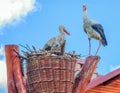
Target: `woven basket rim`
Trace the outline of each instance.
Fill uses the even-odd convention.
[[[35,56],[33,55],[27,58],[27,60],[28,60],[32,58],[51,58],[60,59],[73,60],[78,60],[75,58],[62,56]]]

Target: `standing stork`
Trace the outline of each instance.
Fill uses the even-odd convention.
[[[88,17],[87,12],[87,6],[85,5],[83,5],[83,14],[84,12],[83,17],[83,26],[84,30],[88,36],[89,44],[89,56],[91,53],[91,38],[93,38],[97,40],[99,40],[99,45],[95,54],[96,56],[98,52],[101,45],[101,43],[104,47],[105,46],[107,45],[107,41],[104,33],[104,29],[103,29],[102,25],[93,20]]]
[[[70,34],[65,28],[63,25],[60,25],[59,28],[60,35],[52,38],[46,43],[43,49],[48,50],[46,51],[50,50],[54,50],[58,52],[61,52],[61,49],[63,48],[61,48],[65,42],[65,32],[67,35],[71,35]]]

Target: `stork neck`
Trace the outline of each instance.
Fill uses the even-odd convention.
[[[60,36],[64,37],[66,35],[63,33],[61,33]]]
[[[86,10],[85,12],[84,10],[83,15],[83,22],[85,22],[89,20],[89,18]]]
[[[62,33],[57,37],[60,39],[65,39],[65,35],[66,34]]]

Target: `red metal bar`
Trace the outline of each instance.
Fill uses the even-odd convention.
[[[22,75],[20,64],[20,60],[17,56],[17,54],[12,50],[14,49],[18,51],[19,51],[19,47],[16,45],[6,45],[5,47],[6,57],[7,71],[7,81],[8,89],[8,93],[27,93],[27,90],[25,85],[24,84],[23,78]]]
[[[73,88],[73,92],[71,93],[85,93],[86,88],[88,84],[89,83],[91,78],[98,63],[100,59],[100,57],[94,56],[90,56],[86,58],[85,62],[81,71],[78,78],[75,79],[75,83]]]

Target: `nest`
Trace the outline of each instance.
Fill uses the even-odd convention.
[[[76,58],[69,57],[62,55],[64,56],[45,56],[37,54],[38,55],[34,54],[31,57],[30,55],[28,59],[27,57],[27,71],[28,85],[28,89],[29,93],[72,93],[72,90],[74,82],[74,76],[75,70]]]

